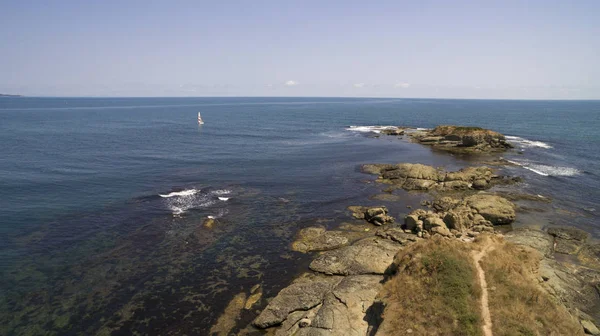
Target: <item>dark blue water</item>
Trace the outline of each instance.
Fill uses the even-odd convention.
[[[0,98],[0,265],[2,269],[1,334],[93,334],[98,333],[205,334],[232,296],[260,283],[271,296],[307,263],[307,256],[289,252],[288,245],[297,229],[320,219],[340,222],[346,205],[368,203],[367,196],[379,192],[356,167],[363,162],[412,162],[459,167],[468,162],[393,138],[368,138],[364,133],[345,130],[350,125],[401,125],[430,128],[439,124],[475,125],[493,129],[511,136],[518,149],[505,157],[521,165],[506,170],[525,178],[524,191],[553,197],[552,208],[565,216],[555,218],[556,224],[573,224],[600,235],[597,224],[600,195],[600,101],[513,101],[396,99],[280,98]],[[216,226],[209,230],[201,225],[208,215],[217,218]],[[198,127],[196,113],[201,112],[206,124]]]

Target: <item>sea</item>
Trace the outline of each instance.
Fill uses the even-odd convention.
[[[342,98],[60,98],[0,97],[0,335],[207,335],[233,297],[260,284],[264,298],[255,306],[243,310],[231,332],[261,333],[246,327],[273,296],[306,268],[313,255],[291,251],[290,245],[299,229],[316,224],[331,228],[350,221],[346,206],[386,204],[394,217],[401,218],[428,195],[398,191],[400,201],[388,204],[372,197],[382,193],[382,186],[372,182],[375,177],[361,173],[360,164],[412,162],[457,169],[473,163],[467,158],[454,156],[392,136],[379,135],[377,126],[390,125],[431,128],[441,124],[480,126],[504,133],[516,149],[501,155],[515,165],[498,168],[504,173],[524,178],[517,191],[553,200],[524,205],[515,226],[572,225],[588,231],[597,239],[600,235],[600,101],[546,101]],[[206,124],[196,123],[200,111]],[[203,224],[210,218],[215,220],[211,228]]]

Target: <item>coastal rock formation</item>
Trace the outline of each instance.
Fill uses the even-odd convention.
[[[414,210],[405,217],[404,225],[405,229],[410,230],[419,234],[425,230],[430,234],[437,234],[448,237],[453,236],[462,236],[462,232],[471,231],[479,232],[486,231],[493,231],[493,225],[510,224],[516,219],[515,206],[511,202],[499,196],[488,194],[476,194],[460,200],[449,197],[443,197],[434,201],[432,205],[433,211],[420,209]]]
[[[404,128],[400,127],[391,127],[381,130],[381,134],[395,136],[400,136],[405,134],[405,132]]]
[[[444,191],[467,190],[474,189],[479,190],[488,189],[494,185],[501,184],[517,183],[518,179],[505,177],[496,175],[492,169],[484,166],[480,167],[467,167],[454,172],[448,172],[441,168],[436,168],[421,164],[401,163],[399,164],[367,164],[362,166],[363,172],[379,175],[377,182],[395,185],[407,190],[433,190]]]
[[[432,146],[437,149],[445,150],[450,152],[467,154],[474,153],[481,153],[498,151],[502,151],[514,147],[508,143],[503,135],[497,132],[477,127],[469,127],[461,126],[446,125],[438,126],[432,130],[418,131],[409,133],[414,140],[419,143]]]
[[[378,226],[394,222],[394,218],[388,215],[388,210],[385,206],[371,207],[355,206],[351,206],[347,208],[352,212],[352,216],[357,219],[364,219],[368,222]]]
[[[600,251],[600,246],[587,244],[584,242],[588,235],[583,231],[569,227],[553,227],[546,232],[534,229],[519,229],[509,232],[506,236],[506,240],[514,244],[530,247],[539,251],[545,256],[541,261],[539,267],[539,274],[542,286],[551,294],[563,302],[573,315],[582,320],[582,326],[593,328],[594,324],[600,323],[600,253],[595,257],[586,253],[595,247]],[[570,263],[560,262],[553,258],[553,252],[563,254],[562,250],[553,250],[556,239],[575,240],[580,251],[578,255],[581,265]],[[567,245],[567,252],[572,252],[571,245]],[[591,258],[581,257],[590,256]]]
[[[378,237],[370,237],[358,241],[352,245],[330,251],[325,252],[310,263],[311,270],[329,275],[349,275],[372,274],[384,274],[393,260],[394,255],[401,249],[401,245],[396,242]]]

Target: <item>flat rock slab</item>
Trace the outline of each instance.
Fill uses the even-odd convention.
[[[553,227],[548,229],[548,233],[555,238],[555,252],[565,254],[577,254],[581,250],[590,235],[586,232],[577,228],[569,227]]]
[[[340,277],[320,276],[306,276],[297,279],[289,286],[280,291],[279,293],[268,305],[254,321],[253,324],[259,328],[266,328],[280,324],[287,318],[289,314],[295,311],[306,311],[322,303],[325,295],[333,290],[333,288],[344,278]]]
[[[363,336],[368,334],[370,326],[369,322],[374,320],[368,316],[380,313],[372,308],[376,297],[381,288],[384,277],[379,275],[355,275],[346,277],[329,292],[323,296],[322,303],[307,311],[295,311],[290,313],[279,329],[275,332],[276,336],[282,335],[309,336]]]
[[[388,268],[392,264],[395,254],[401,249],[401,245],[390,240],[377,237],[371,237],[361,240],[352,245],[335,250],[326,252],[314,260],[309,266],[311,270],[330,275],[348,275],[371,274],[385,274]]]
[[[505,235],[505,239],[513,244],[531,247],[546,256],[550,256],[552,253],[553,240],[551,236],[545,232],[540,230],[531,229],[523,228],[513,230]]]

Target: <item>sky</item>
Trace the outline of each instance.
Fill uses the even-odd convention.
[[[189,1],[115,0],[95,1],[66,0],[42,1],[0,0],[0,92],[38,96],[268,96],[393,97],[524,99],[600,99],[600,0],[470,1],[356,1],[314,0]]]

